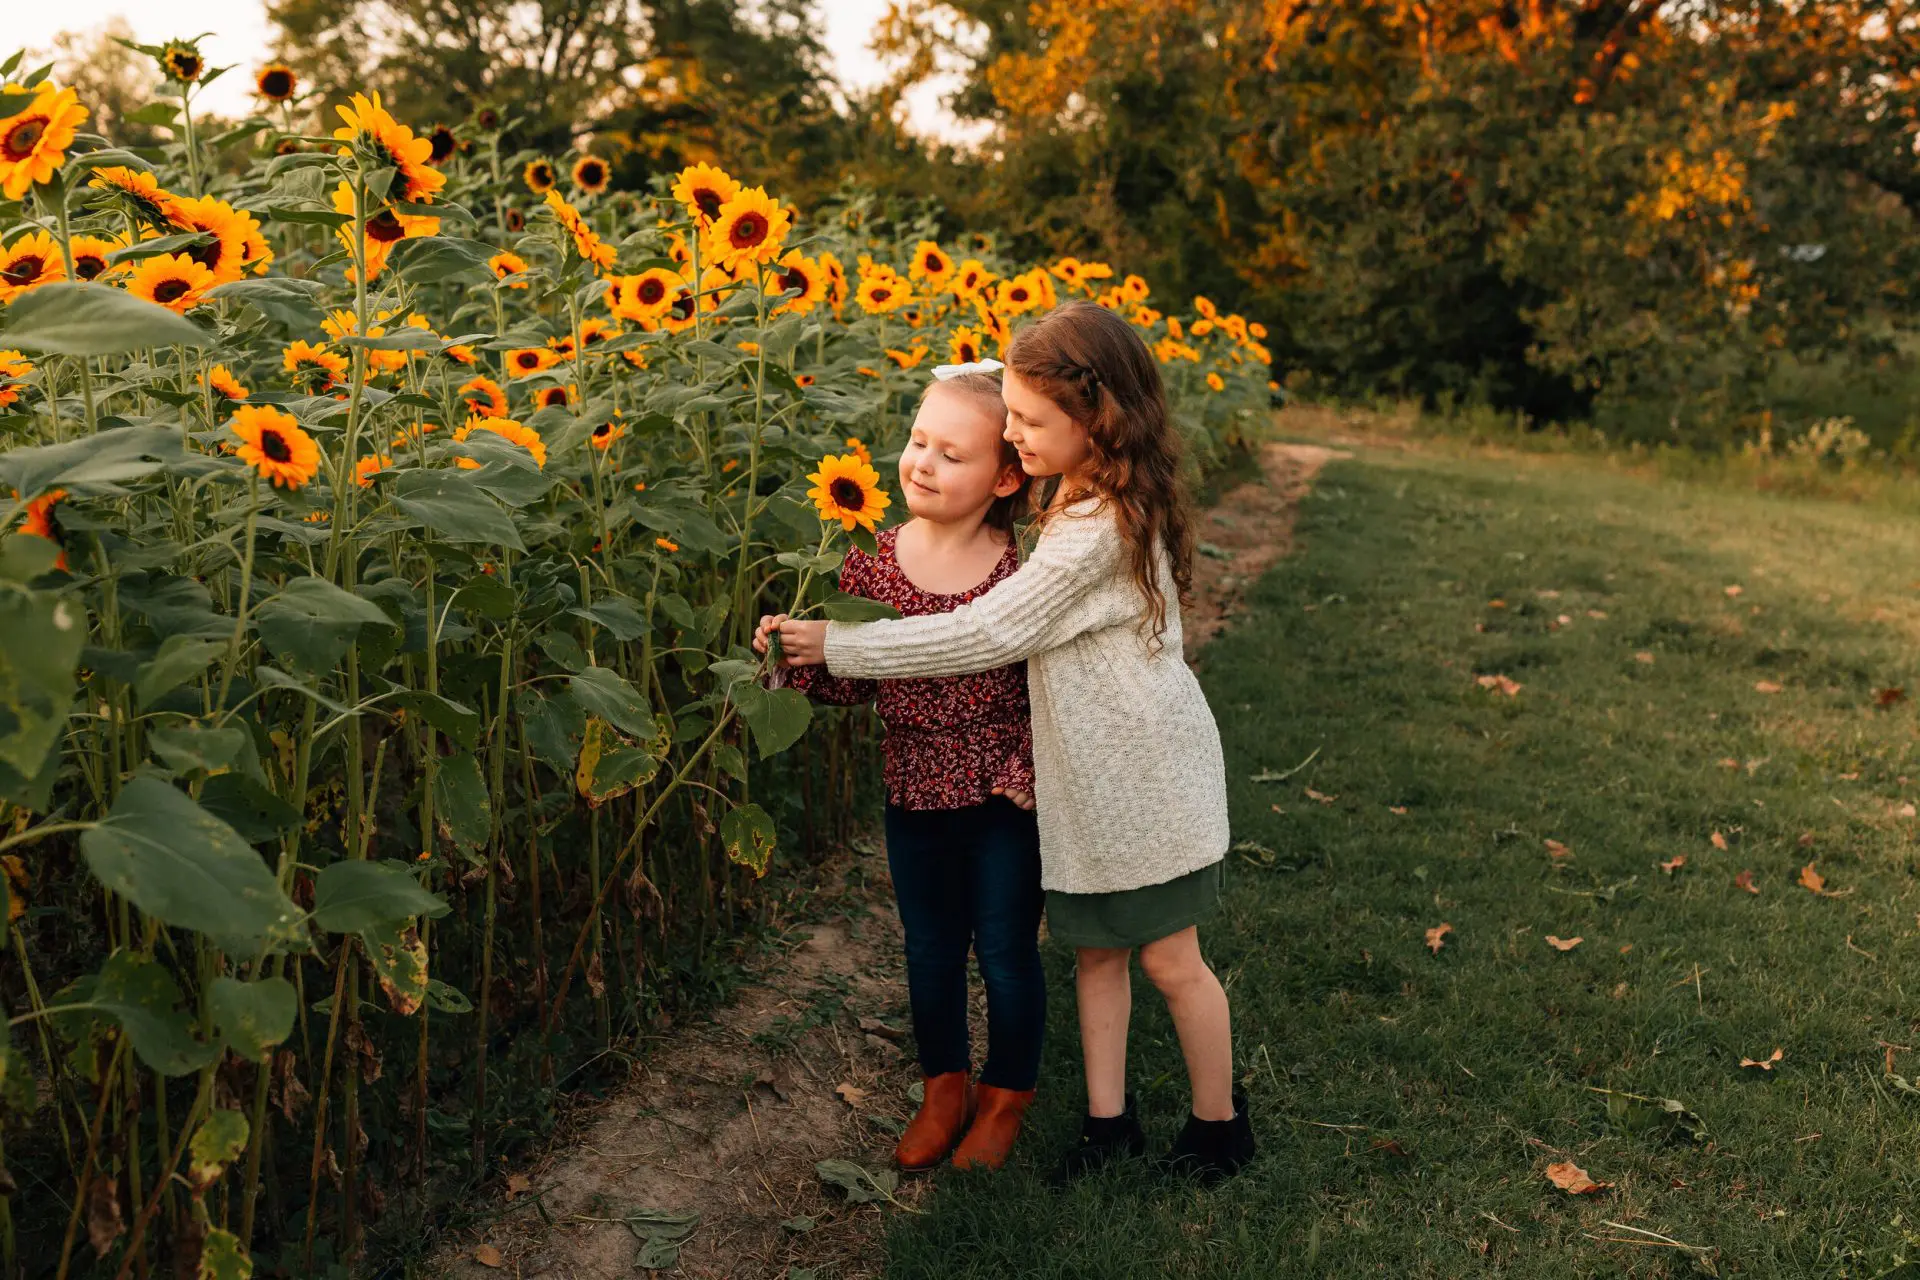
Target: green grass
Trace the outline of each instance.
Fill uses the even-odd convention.
[[[1125,1173],[1057,1192],[1043,1181],[1082,1107],[1068,957],[1053,947],[1051,1042],[1035,1119],[1014,1164],[998,1175],[944,1175],[923,1216],[894,1220],[888,1276],[901,1280],[1347,1276],[1880,1276],[1920,1254],[1920,1102],[1886,1075],[1887,1043],[1900,1076],[1920,1078],[1920,823],[1899,810],[1920,795],[1914,703],[1875,709],[1877,689],[1920,684],[1920,521],[1873,510],[1621,476],[1564,459],[1371,451],[1327,470],[1301,513],[1298,551],[1252,591],[1248,613],[1203,656],[1203,677],[1226,743],[1236,836],[1226,911],[1201,938],[1233,996],[1238,1057],[1263,1151],[1250,1173],[1218,1190],[1170,1189]],[[1136,979],[1132,1074],[1156,1146],[1172,1137],[1188,1097],[1165,1006]],[[1680,1101],[1705,1127],[1703,1142],[1616,1101],[1600,1088]],[[1549,1186],[1544,1167],[1568,1158],[1614,1189],[1577,1199]],[[1698,1248],[1635,1247],[1611,1220]],[[1483,691],[1473,677],[1498,672],[1525,686],[1514,699]],[[1812,859],[1835,896],[1815,896],[1795,880]],[[1317,750],[1313,763],[1282,783],[1254,783],[1252,774],[1289,769]],[[1786,1056],[1772,1073],[1739,1067],[1779,1046]],[[1444,920],[1454,929],[1436,956],[1423,933]],[[1546,934],[1585,939],[1566,954],[1548,947]],[[1757,897],[1734,884],[1751,869]]]

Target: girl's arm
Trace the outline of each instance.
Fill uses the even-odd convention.
[[[825,626],[824,653],[826,665],[835,675],[883,679],[945,676],[980,672],[1018,662],[1083,634],[1138,619],[1145,606],[1132,586],[1114,581],[1124,548],[1111,518],[1064,512],[1057,516],[1025,565],[973,602],[943,614],[857,624],[832,622]]]
[[[839,677],[831,674],[824,664],[788,668],[784,673],[784,684],[803,693],[813,701],[829,705],[850,706],[871,703],[878,696],[877,680]],[[839,580],[839,589],[846,594],[872,598],[872,588],[865,571],[872,561],[862,552],[855,550],[849,552],[843,564]]]

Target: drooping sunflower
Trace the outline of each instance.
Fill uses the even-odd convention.
[[[169,225],[168,207],[176,198],[159,185],[153,173],[120,166],[95,169],[88,184],[90,188],[103,191],[116,198],[140,221],[149,225]]]
[[[723,170],[702,161],[684,169],[677,175],[672,187],[673,198],[682,204],[698,227],[704,231],[720,218],[722,207],[739,193],[741,185]]]
[[[217,283],[214,273],[185,254],[154,255],[142,260],[134,271],[127,285],[127,293],[181,313],[200,302],[206,291]]]
[[[554,188],[557,182],[557,174],[551,162],[543,158],[537,158],[526,165],[523,170],[523,179],[528,188],[536,195],[543,195]]]
[[[978,362],[982,357],[982,335],[980,331],[970,326],[961,326],[954,331],[950,338],[950,363],[967,364]]]
[[[59,247],[48,233],[36,231],[21,237],[0,250],[0,302],[11,302],[13,298],[37,286],[64,278],[65,270]]]
[[[857,524],[871,532],[890,504],[889,496],[879,488],[879,476],[873,466],[854,453],[842,455],[829,455],[823,459],[819,470],[806,476],[815,485],[806,495],[814,501],[823,521],[839,520],[844,530],[850,532]]]
[[[962,301],[968,301],[975,297],[995,278],[978,259],[971,258],[962,262],[953,274],[950,284],[953,294]]]
[[[928,346],[915,344],[910,350],[887,349],[885,354],[901,369],[911,369],[917,367],[929,352]]]
[[[541,389],[534,395],[537,408],[563,408],[577,400],[576,388],[570,384],[566,386],[555,385]]]
[[[319,471],[320,454],[316,443],[291,414],[271,406],[241,406],[227,426],[241,442],[236,450],[237,456],[276,487],[294,490],[303,488]]]
[[[358,487],[368,488],[372,486],[375,476],[390,469],[394,465],[391,457],[384,454],[371,454],[361,458],[356,462],[354,470],[355,482]]]
[[[527,450],[531,455],[540,469],[544,469],[547,453],[545,444],[537,431],[509,418],[475,418],[454,432],[453,439],[462,443],[476,430],[493,433]],[[456,465],[463,469],[479,469],[483,464],[472,458],[456,458]]]
[[[74,235],[70,243],[74,279],[89,281],[127,270],[127,264],[109,262],[110,255],[124,246],[124,242],[118,239],[87,235]]]
[[[508,400],[505,392],[496,381],[484,376],[477,376],[460,386],[457,393],[471,414],[477,417],[504,418],[508,411]]]
[[[250,392],[232,373],[224,364],[215,364],[199,380],[218,398],[225,401],[243,401],[249,398]]]
[[[350,364],[347,359],[324,344],[315,344],[297,339],[283,350],[283,368],[296,388],[309,395],[317,395],[332,390],[346,381]]]
[[[771,314],[777,315],[785,313],[806,314],[827,297],[829,275],[819,261],[805,256],[798,249],[788,251],[767,273],[766,291],[770,293],[796,292],[795,296],[781,303]]]
[[[518,255],[508,251],[502,251],[492,256],[488,261],[488,266],[499,280],[505,283],[507,288],[524,289],[529,287],[528,281],[519,277],[523,276],[527,269],[527,262]]]
[[[863,311],[869,314],[885,314],[893,312],[908,301],[910,297],[907,282],[895,275],[889,269],[884,272],[863,275],[856,293],[856,298]]]
[[[32,91],[15,84],[4,85],[4,96],[33,94],[25,109],[0,119],[0,190],[8,200],[22,200],[35,183],[47,181],[65,163],[65,149],[72,144],[77,126],[86,121],[90,112],[78,103],[75,91],[44,81]]]
[[[926,291],[930,293],[943,289],[954,272],[954,261],[932,240],[922,240],[915,247],[908,273],[910,279],[921,283]]]
[[[507,353],[507,367],[511,376],[517,379],[534,375],[543,372],[559,362],[559,354],[548,348],[523,348],[511,350]]]
[[[334,130],[334,137],[346,144],[339,153],[348,155],[356,146],[364,148],[381,167],[393,167],[398,175],[387,193],[389,199],[409,203],[430,203],[445,184],[445,176],[428,162],[433,145],[427,138],[417,137],[409,127],[400,124],[382,107],[379,93],[354,95],[348,105],[336,108],[345,125]]]
[[[444,124],[435,124],[427,135],[429,142],[428,160],[430,164],[439,165],[451,158],[461,147],[461,141],[452,128]]]
[[[1223,391],[1226,384],[1219,373],[1210,371],[1206,376],[1206,384],[1212,391],[1217,392]]]
[[[169,78],[181,83],[191,83],[198,80],[205,70],[205,62],[196,45],[184,42],[169,42],[163,49],[161,59]]]
[[[778,258],[791,223],[790,214],[761,187],[742,189],[722,206],[718,216],[707,230],[705,244],[712,261],[725,270],[732,271],[742,263],[766,264]]]
[[[277,103],[288,102],[298,90],[298,77],[292,69],[284,63],[274,62],[258,68],[255,73],[256,95]]]
[[[555,190],[548,190],[545,196],[546,204],[569,234],[580,257],[594,266],[598,272],[603,273],[613,269],[618,251],[603,241],[578,212]]]
[[[611,178],[611,168],[604,159],[590,154],[577,159],[571,169],[572,182],[576,189],[588,195],[598,195],[607,191]]]
[[[8,407],[19,401],[25,379],[32,373],[35,367],[20,350],[0,350],[0,408]]]

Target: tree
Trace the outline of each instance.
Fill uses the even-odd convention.
[[[98,28],[85,32],[61,31],[41,58],[55,65],[54,79],[73,88],[92,113],[86,128],[113,138],[120,145],[139,147],[156,145],[160,136],[153,126],[128,119],[153,99],[152,89],[157,79],[152,60],[120,42],[135,40],[134,31],[123,16],[114,16]]]

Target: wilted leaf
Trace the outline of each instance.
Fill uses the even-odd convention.
[[[834,1093],[851,1107],[857,1108],[867,1099],[868,1091],[849,1083],[843,1082],[835,1087]]]
[[[1545,939],[1546,943],[1557,950],[1563,952],[1569,951],[1581,944],[1585,940],[1581,935],[1566,939],[1562,939],[1554,935],[1547,935]]]
[[[1777,1046],[1767,1058],[1760,1060],[1742,1057],[1740,1064],[1741,1068],[1756,1068],[1770,1072],[1784,1057],[1784,1050]]]
[[[1548,1165],[1545,1171],[1547,1177],[1554,1186],[1572,1195],[1593,1194],[1611,1188],[1613,1183],[1594,1181],[1585,1171],[1569,1160]]]
[[[1305,787],[1304,791],[1309,798],[1323,805],[1331,805],[1338,799],[1337,795],[1324,794],[1310,787]]]
[[[1875,701],[1877,707],[1881,709],[1887,709],[1906,700],[1908,695],[1904,687],[1889,687],[1874,691]]]
[[[898,1175],[892,1169],[884,1169],[876,1173],[871,1172],[859,1165],[845,1159],[831,1159],[816,1163],[816,1172],[822,1181],[842,1189],[849,1203],[856,1204],[887,1200],[898,1185]]]
[[[1754,882],[1752,870],[1744,869],[1734,877],[1734,884],[1751,894],[1757,895],[1761,892]]]
[[[1570,847],[1563,842],[1553,839],[1546,839],[1544,844],[1551,857],[1555,859],[1563,859],[1570,856]]]
[[[1670,875],[1688,862],[1685,855],[1677,855],[1671,859],[1663,861],[1659,864],[1661,870]]]
[[[1711,843],[1714,848],[1724,851],[1729,848],[1729,842],[1726,836],[1716,829],[1709,837]]]
[[[1476,682],[1480,687],[1508,697],[1514,697],[1525,686],[1502,674],[1489,674],[1476,677]]]
[[[505,1260],[499,1249],[489,1244],[482,1244],[475,1249],[473,1256],[475,1261],[492,1268],[501,1268],[505,1266]]]
[[[530,1189],[531,1183],[527,1175],[519,1173],[509,1175],[506,1181],[506,1198],[510,1201],[519,1195],[525,1193]]]
[[[1767,695],[1776,694],[1782,691],[1785,686],[1773,681],[1762,680],[1756,682],[1754,686],[1755,691]]]
[[[428,957],[426,948],[414,924],[389,922],[362,930],[360,935],[369,961],[392,1008],[401,1016],[409,1016],[418,1011],[427,994],[428,976]]]
[[[1436,956],[1443,946],[1445,937],[1453,931],[1453,926],[1447,922],[1444,922],[1425,931],[1425,944]]]
[[[125,1230],[118,1191],[118,1181],[116,1177],[104,1171],[93,1179],[88,1188],[86,1219],[89,1241],[98,1256],[104,1256],[115,1241]]]
[[[759,805],[749,803],[735,808],[723,817],[719,825],[719,836],[729,859],[751,870],[758,879],[766,874],[776,847],[776,834],[772,819]]]
[[[222,1228],[210,1228],[204,1241],[196,1280],[248,1280],[253,1274],[253,1264],[242,1243],[236,1235]]]
[[[211,1185],[232,1162],[245,1150],[249,1134],[248,1120],[241,1111],[223,1108],[210,1111],[190,1140],[188,1177],[194,1186],[202,1188]]]
[[[1826,881],[1815,869],[1815,864],[1810,862],[1800,870],[1798,881],[1800,885],[1816,895],[1824,893]]]

